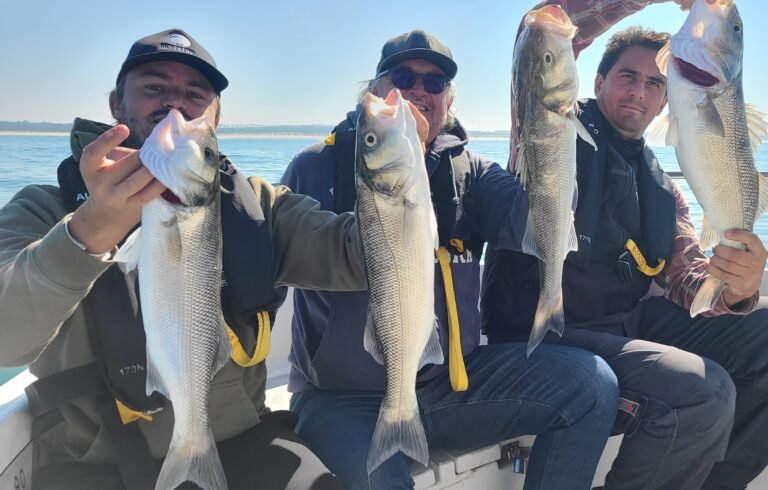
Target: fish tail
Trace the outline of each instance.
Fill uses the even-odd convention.
[[[690,311],[690,315],[692,318],[701,313],[712,310],[716,302],[720,296],[724,287],[724,283],[718,279],[709,275],[699,289],[691,305]]]
[[[552,331],[561,336],[564,330],[564,316],[562,296],[562,291],[553,298],[548,298],[540,297],[534,319],[533,327],[530,335],[527,347],[527,354],[529,357],[535,349],[543,340],[547,332]]]
[[[426,436],[418,410],[418,406],[414,404],[413,410],[403,417],[399,410],[388,408],[382,405],[374,432],[367,460],[367,470],[369,475],[390,457],[400,451],[410,458],[426,466],[429,459],[429,451]]]
[[[175,435],[172,441],[166,458],[160,472],[155,490],[172,490],[186,481],[194,483],[200,488],[208,490],[227,490],[227,482],[211,430],[210,430],[207,438],[198,442],[186,442],[179,444]]]

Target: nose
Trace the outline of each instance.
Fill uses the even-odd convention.
[[[630,90],[630,96],[636,99],[640,100],[644,100],[646,93],[646,88],[643,82],[639,81],[631,85]]]
[[[178,91],[169,89],[164,93],[163,102],[163,106],[168,109],[175,109],[180,110],[184,108],[184,99]]]

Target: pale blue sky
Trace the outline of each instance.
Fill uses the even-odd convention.
[[[0,30],[0,120],[68,122],[77,116],[110,122],[106,98],[131,43],[142,36],[176,26],[188,31],[212,53],[231,84],[223,94],[223,123],[283,124],[335,124],[353,105],[360,81],[372,77],[384,40],[419,27],[439,37],[449,46],[459,67],[456,80],[458,117],[467,128],[479,130],[506,129],[509,125],[509,85],[514,34],[522,15],[535,1],[430,0],[346,1],[277,0],[273,2],[140,0],[117,2],[74,0],[0,0],[3,21]],[[768,11],[763,0],[737,0],[745,25],[745,98],[768,112],[766,48],[768,44]],[[674,3],[652,5],[616,27],[638,24],[673,32],[683,23],[684,15]],[[591,95],[595,69],[611,30],[583,53],[578,62],[583,96]]]

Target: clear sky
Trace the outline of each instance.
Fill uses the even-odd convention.
[[[509,87],[514,36],[523,13],[536,2],[523,0],[394,0],[380,1],[342,0],[207,1],[137,0],[116,2],[76,0],[0,0],[2,23],[0,30],[0,120],[69,122],[77,116],[111,122],[106,99],[121,64],[133,40],[174,26],[184,29],[207,48],[231,83],[223,95],[222,123],[285,124],[335,124],[353,106],[360,82],[373,76],[383,41],[412,29],[423,28],[448,44],[460,69],[456,79],[458,116],[466,127],[477,131],[509,128]],[[768,8],[764,0],[736,0],[745,23],[745,98],[768,112],[768,52]],[[635,24],[676,32],[686,15],[672,2],[651,6],[619,24],[617,28]],[[595,70],[607,39],[615,27],[584,52],[578,61],[582,96],[591,96]]]

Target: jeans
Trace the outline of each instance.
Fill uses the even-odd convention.
[[[618,400],[617,379],[606,363],[596,355],[578,348],[542,344],[526,359],[526,343],[511,343],[479,347],[464,358],[470,386],[466,392],[453,392],[446,372],[416,387],[422,421],[430,446],[453,450],[468,450],[526,434],[536,434],[525,481],[525,489],[582,490],[590,488],[597,464],[614,422]],[[368,476],[366,465],[368,451],[384,392],[315,390],[293,394],[290,408],[299,414],[297,432],[328,467],[352,490],[413,488],[414,483],[410,476],[411,460],[399,452]]]
[[[618,378],[622,397],[637,403],[635,414],[619,411],[613,433],[624,433],[622,445],[605,483],[605,490],[661,489],[666,490],[742,490],[768,465],[768,310],[758,309],[747,315],[727,315],[691,318],[688,312],[662,297],[654,297],[643,301],[630,311],[597,319],[581,324],[567,325],[563,337],[547,336],[548,342],[579,347],[596,353],[606,360]]]

